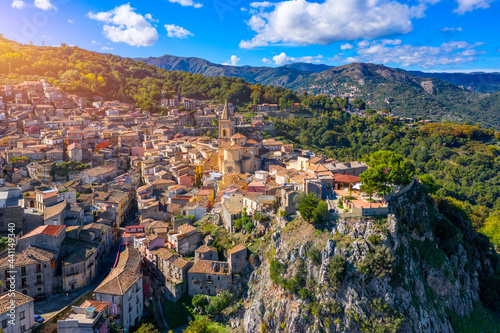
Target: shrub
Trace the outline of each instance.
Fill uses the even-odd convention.
[[[319,250],[315,247],[312,247],[307,250],[307,256],[311,261],[313,263],[316,265],[322,264],[321,263],[321,254]]]
[[[204,310],[204,309],[209,303],[206,295],[198,294],[199,295],[195,295],[192,300],[192,305],[196,308],[198,308]]]
[[[276,260],[272,259],[270,263],[270,277],[273,283],[277,284],[278,285],[283,285],[285,281],[283,277],[282,276],[286,270],[286,266],[280,262]]]
[[[369,242],[374,245],[378,245],[380,241],[380,236],[376,234],[373,234],[368,237]]]
[[[224,290],[217,295],[212,298],[211,298],[209,303],[206,307],[206,311],[209,316],[214,316],[221,313],[222,311],[228,307],[231,301],[232,297],[232,296],[228,291]]]
[[[211,322],[205,317],[202,317],[196,320],[192,320],[189,324],[189,326],[182,332],[185,333],[214,333],[218,332],[218,330],[214,328],[210,327]]]
[[[366,275],[371,274],[380,279],[387,275],[392,274],[392,269],[394,262],[394,258],[390,252],[388,248],[382,245],[377,245],[374,249],[368,252],[364,261],[359,265],[358,270]]]
[[[345,276],[346,260],[344,256],[340,255],[336,255],[330,260],[329,264],[327,274],[331,287],[335,290],[339,288],[343,281]]]

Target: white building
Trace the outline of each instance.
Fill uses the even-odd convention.
[[[143,314],[143,287],[142,289],[143,280],[141,270],[141,259],[139,251],[130,245],[123,245],[119,254],[118,262],[108,275],[94,291],[95,300],[99,302],[107,302],[116,304],[118,313],[111,320],[124,329],[127,333],[134,325],[138,324]]]

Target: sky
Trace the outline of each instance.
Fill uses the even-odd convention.
[[[319,63],[336,66],[354,62],[368,62],[412,70],[462,72],[481,71],[500,71],[500,0],[295,0],[252,2],[240,0],[140,0],[0,0],[0,35],[18,42],[51,45],[68,44],[95,51],[109,53],[131,58],[169,55],[204,58],[212,62],[241,66],[280,66],[295,62]]]

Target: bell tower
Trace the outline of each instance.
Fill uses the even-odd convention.
[[[228,103],[226,99],[222,115],[219,121],[219,146],[223,146],[230,145],[230,139],[235,133],[235,125],[234,121],[232,121],[230,117],[230,113],[228,109]]]

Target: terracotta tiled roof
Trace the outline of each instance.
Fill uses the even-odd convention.
[[[216,252],[218,251],[214,248],[206,245],[204,245],[195,250],[195,252],[202,253],[206,253],[210,251]]]
[[[181,234],[186,234],[192,231],[197,231],[197,228],[189,224],[184,224],[178,227],[178,232]]]
[[[188,273],[200,273],[220,275],[225,275],[230,274],[229,269],[227,262],[214,261],[208,260],[200,260],[195,262],[193,266],[189,269]]]
[[[34,236],[34,235],[43,234],[55,237],[61,232],[65,230],[66,226],[64,225],[57,226],[53,225],[44,225],[38,227],[34,230],[27,234],[22,237],[21,239],[23,239]]]
[[[42,263],[50,261],[54,259],[56,255],[55,252],[51,251],[34,246],[30,246],[30,248],[16,254],[15,261],[15,266],[17,267],[24,266],[32,264]],[[10,265],[8,261],[8,257],[3,257],[5,258],[0,259],[0,269],[4,269],[9,268]]]
[[[63,212],[65,209],[67,205],[67,203],[65,200],[61,202],[49,207],[47,207],[44,213],[44,220],[47,220]]]
[[[101,302],[89,300],[87,300],[79,307],[83,308],[94,307],[96,311],[100,312],[106,309],[112,303],[105,302]]]
[[[241,243],[228,250],[228,254],[232,255],[233,254],[247,249],[246,248],[243,243],[242,245]]]
[[[181,269],[185,268],[184,267],[190,263],[191,262],[182,258],[178,258],[172,262],[172,265]]]
[[[108,275],[94,291],[96,293],[116,295],[124,295],[142,276],[140,269],[141,259],[138,250],[127,244],[126,249],[121,252],[117,266],[111,270],[111,271]]]
[[[33,298],[23,294],[16,291],[14,291],[12,296],[10,293],[5,293],[1,295],[0,296],[0,314],[2,314],[8,311],[9,311],[9,306],[11,305],[11,301],[14,301],[14,303],[17,307],[24,304],[29,302],[33,302],[34,300]]]

